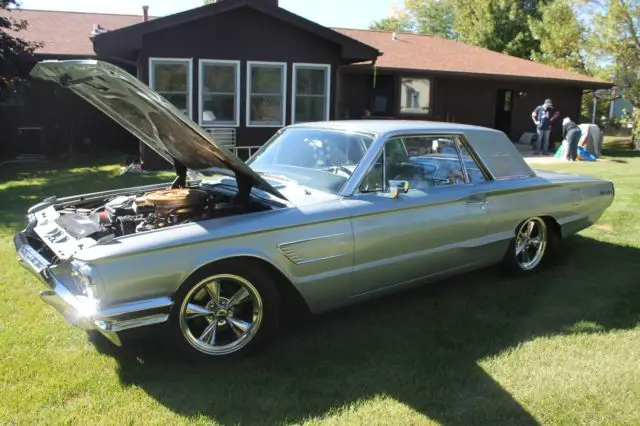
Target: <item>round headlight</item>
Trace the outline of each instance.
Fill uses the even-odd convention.
[[[94,298],[94,284],[89,273],[90,270],[88,265],[75,261],[71,262],[71,275],[73,279],[76,289],[84,295],[90,298]]]

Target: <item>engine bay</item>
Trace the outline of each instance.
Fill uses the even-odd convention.
[[[73,255],[77,250],[119,237],[197,221],[267,210],[271,208],[250,199],[243,202],[230,195],[223,194],[205,186],[200,187],[168,188],[114,196],[107,199],[80,202],[60,207],[50,206],[38,211],[33,215],[36,222],[33,230],[43,244],[42,249],[50,252],[48,258],[53,261],[66,259]]]

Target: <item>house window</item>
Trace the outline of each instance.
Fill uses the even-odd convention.
[[[401,103],[400,108],[400,112],[404,114],[430,114],[430,90],[431,82],[429,79],[421,78],[401,78],[400,90],[401,94],[400,99]]]
[[[293,64],[292,119],[292,123],[329,120],[330,95],[330,65],[312,64]]]
[[[285,114],[286,104],[285,100],[286,92],[286,63],[260,62],[248,62],[247,67],[247,127],[281,127],[285,125]]]
[[[239,121],[240,61],[200,60],[199,65],[199,92],[200,124],[204,126],[229,126],[238,127]]]
[[[188,59],[150,58],[149,63],[149,86],[180,110],[184,112],[187,116],[191,117],[192,95],[192,61]]]

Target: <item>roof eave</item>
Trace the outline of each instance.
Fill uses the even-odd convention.
[[[93,38],[96,54],[107,53],[119,56],[127,56],[124,51],[138,51],[141,47],[143,35],[187,23],[199,19],[220,14],[243,7],[248,7],[312,33],[322,38],[340,45],[343,58],[355,62],[360,61],[373,60],[379,56],[380,52],[371,46],[326,27],[292,13],[284,9],[271,7],[249,0],[236,0],[232,1],[224,1],[199,7],[194,9],[126,27],[100,34]],[[127,49],[122,49],[122,46],[127,46]]]
[[[399,73],[422,74],[433,76],[465,77],[481,79],[497,79],[510,81],[527,82],[533,81],[541,83],[570,85],[584,88],[585,89],[604,89],[611,88],[615,85],[609,82],[601,81],[578,80],[570,79],[552,78],[528,76],[525,75],[521,76],[498,74],[475,73],[459,71],[430,70],[426,69],[397,67],[381,66],[377,66],[377,72],[390,72]],[[371,64],[354,64],[349,67],[356,69],[361,69],[363,70],[370,69]]]

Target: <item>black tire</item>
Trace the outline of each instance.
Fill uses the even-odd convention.
[[[169,323],[169,327],[173,342],[180,353],[193,361],[214,360],[231,360],[241,358],[258,352],[274,333],[278,327],[280,315],[280,298],[275,280],[271,273],[258,263],[231,259],[217,262],[199,270],[186,281],[176,293]],[[239,288],[244,288],[248,296],[241,296],[245,301],[231,306],[232,295],[239,293]],[[211,284],[216,287],[213,280],[217,281],[219,304],[212,298]],[[193,313],[194,306],[216,313],[212,314]],[[243,328],[250,324],[245,332],[235,324],[242,321]],[[190,309],[192,318],[187,320]],[[210,299],[206,306],[200,305]],[[234,347],[233,340],[234,336],[237,343]],[[205,328],[198,337],[201,327]],[[208,334],[203,333],[212,327]],[[223,345],[228,339],[230,344]],[[244,333],[239,338],[237,333]]]
[[[502,264],[508,274],[518,276],[525,276],[534,273],[549,262],[558,240],[558,236],[554,226],[550,226],[551,224],[543,218],[539,217],[531,217],[521,222],[516,229],[508,249],[503,259]],[[529,240],[518,237],[526,230],[530,223],[534,223],[534,234],[529,236]],[[534,241],[539,239],[542,248],[540,253],[535,252]],[[531,252],[530,248],[534,249],[535,255],[527,259],[524,255],[527,254],[531,256]],[[528,251],[519,249],[526,246]]]

